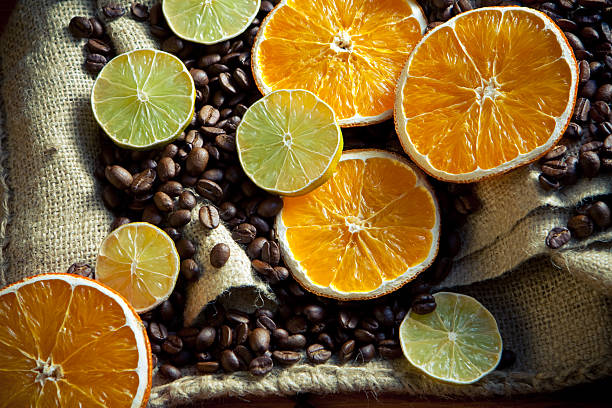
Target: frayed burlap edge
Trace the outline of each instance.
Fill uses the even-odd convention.
[[[399,393],[417,396],[464,397],[484,397],[505,396],[538,392],[550,392],[607,376],[612,374],[611,366],[603,360],[576,370],[569,370],[551,375],[544,375],[527,372],[517,372],[495,371],[474,385],[455,385],[436,382],[415,372],[406,374],[402,369],[398,370],[397,363],[377,362],[358,367],[327,365],[312,366],[302,365],[286,369],[276,369],[264,378],[257,379],[247,373],[239,373],[228,375],[200,376],[188,376],[165,385],[153,388],[149,403],[152,408],[173,406],[216,398],[227,397],[263,397],[271,395],[291,396],[300,393],[330,394],[368,391],[375,393]]]

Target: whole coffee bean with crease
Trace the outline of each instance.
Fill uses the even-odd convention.
[[[273,362],[271,358],[267,356],[259,356],[252,360],[249,365],[249,372],[254,375],[259,376],[265,375],[271,371],[273,367]]]
[[[166,328],[162,323],[154,322],[150,322],[148,328],[148,332],[149,338],[152,342],[163,343],[168,336],[168,332]]]
[[[90,73],[97,74],[104,66],[108,61],[106,57],[100,54],[93,53],[86,56],[85,67]]]
[[[216,183],[212,181],[205,179],[199,179],[196,184],[195,188],[198,194],[199,194],[204,198],[209,200],[215,203],[219,201],[223,196],[223,191],[220,186]]]
[[[224,266],[228,260],[230,256],[230,248],[227,244],[223,243],[217,243],[212,249],[210,255],[210,262],[212,266],[216,268],[220,268]]]
[[[235,329],[235,341],[237,345],[243,344],[247,341],[249,332],[249,328],[247,323],[238,323]]]
[[[114,3],[112,3],[105,6],[102,9],[102,10],[104,14],[107,18],[112,19],[120,17],[124,15],[125,13],[125,9],[119,5]]]
[[[175,177],[176,173],[176,169],[174,161],[168,157],[164,157],[159,160],[156,170],[157,172],[157,176],[163,183]]]
[[[373,344],[369,344],[359,348],[358,356],[362,359],[364,363],[371,361],[375,356],[375,348]]]
[[[263,315],[265,316],[259,316],[256,321],[256,326],[261,327],[271,331],[275,330],[277,328],[276,324],[273,319],[268,316]]]
[[[301,334],[294,334],[289,336],[285,339],[281,338],[277,340],[277,344],[280,349],[298,350],[303,348],[306,346],[307,340],[305,336]]]
[[[354,331],[354,335],[357,341],[368,344],[368,343],[372,343],[376,341],[375,335],[366,330],[362,329],[357,329]]]
[[[211,347],[214,343],[216,338],[216,328],[208,326],[203,328],[199,333],[196,338],[196,349],[199,351],[204,351]]]
[[[330,358],[332,354],[329,350],[325,349],[323,345],[315,343],[309,346],[306,351],[309,361],[315,364],[321,364],[326,362]]]
[[[212,205],[203,205],[199,210],[198,216],[201,224],[205,227],[209,229],[213,229],[217,228],[220,222],[218,210]]]
[[[208,151],[204,148],[200,147],[194,147],[188,155],[186,161],[186,169],[187,173],[191,175],[196,176],[200,175],[206,169],[209,159]]]
[[[177,354],[181,351],[183,347],[183,343],[180,337],[179,337],[175,335],[169,335],[163,343],[162,346],[162,350],[167,353],[170,354]]]
[[[583,122],[587,121],[590,109],[590,101],[584,97],[577,99],[574,111],[573,119],[579,121]]]
[[[178,200],[178,204],[179,208],[190,210],[194,208],[196,204],[197,201],[194,195],[194,194],[187,190],[184,190],[180,195]]]
[[[182,276],[189,281],[196,280],[199,276],[200,272],[198,264],[192,259],[185,259],[181,261],[180,271]]]
[[[133,177],[133,180],[130,186],[130,192],[134,194],[140,194],[151,190],[156,179],[157,175],[155,169],[147,168]]]
[[[233,372],[239,369],[240,363],[235,353],[231,350],[224,350],[221,354],[220,360],[222,368],[227,372]]]
[[[582,173],[585,177],[591,178],[596,176],[599,172],[601,163],[600,164],[600,159],[597,153],[593,151],[586,151],[579,154],[579,163]]]
[[[283,207],[283,201],[279,197],[273,196],[275,197],[270,197],[264,200],[258,205],[257,210],[257,214],[263,217],[274,217],[280,212]]]
[[[150,204],[151,205],[147,205],[143,211],[142,216],[141,218],[143,222],[147,222],[152,224],[155,225],[160,225],[163,219],[158,209],[154,205]]]
[[[79,38],[87,38],[91,36],[93,32],[93,28],[91,22],[87,17],[79,16],[74,16],[70,21],[68,26],[69,30],[74,37]]]
[[[338,323],[340,327],[344,329],[351,330],[356,328],[359,322],[359,318],[352,313],[346,310],[341,310],[338,315]]]
[[[165,193],[158,191],[153,197],[153,201],[158,209],[163,212],[171,212],[174,208],[174,201],[170,196]]]
[[[209,81],[208,75],[207,74],[204,70],[195,68],[191,68],[189,71],[194,81],[195,86],[199,88],[204,87],[202,86],[208,85]]]
[[[581,239],[585,238],[593,234],[594,229],[594,225],[592,220],[586,215],[576,215],[571,218],[568,222],[568,228],[571,232],[574,237]]]
[[[161,365],[159,369],[160,373],[167,378],[173,380],[179,379],[182,375],[179,369],[172,365],[167,363],[162,365]]]
[[[168,222],[170,226],[178,228],[187,225],[191,220],[191,212],[185,209],[181,209],[173,212],[168,216]]]
[[[297,352],[293,351],[285,350],[277,350],[272,352],[272,356],[275,361],[279,364],[285,366],[289,366],[295,364],[301,360],[301,354]]]
[[[110,45],[105,42],[101,40],[92,38],[88,40],[86,46],[89,52],[94,54],[107,55],[111,53],[112,49]]]
[[[246,223],[242,223],[233,229],[232,234],[233,239],[237,242],[241,244],[248,244],[252,242],[255,238],[257,233],[256,229],[253,225]]]
[[[258,327],[251,331],[248,336],[249,344],[250,348],[257,354],[261,354],[268,350],[270,345],[270,333],[267,329]]]
[[[435,302],[432,302],[428,303],[419,303],[413,304],[411,310],[416,313],[419,314],[426,314],[430,313],[434,311],[436,307],[436,303]]]
[[[287,268],[280,266],[275,266],[274,268],[273,266],[273,270],[271,273],[268,277],[268,279],[271,284],[275,284],[282,281],[286,280],[289,276],[289,272]]]
[[[177,252],[178,252],[181,259],[190,258],[192,258],[195,254],[196,249],[195,246],[192,241],[188,240],[189,239],[182,238],[176,242],[176,246]]]
[[[306,333],[308,326],[306,320],[301,316],[294,316],[287,321],[285,326],[288,331],[293,334],[301,334]]]
[[[214,373],[218,371],[219,367],[219,363],[214,361],[209,361],[205,362],[199,362],[195,365],[199,373],[206,374]]]
[[[227,311],[226,316],[227,319],[230,323],[235,324],[244,323],[248,324],[249,322],[249,317],[247,314],[237,310],[233,309]]]
[[[561,247],[571,240],[571,233],[567,228],[559,227],[554,227],[548,234],[545,241],[547,246],[552,249],[557,249]]]
[[[543,174],[540,174],[538,178],[539,183],[542,188],[547,191],[557,190],[561,187],[561,183],[559,181],[552,178]]]
[[[222,325],[219,331],[219,346],[223,349],[229,348],[231,346],[233,339],[233,333],[232,329],[228,326],[226,325]]]
[[[567,185],[571,185],[575,184],[578,180],[578,170],[579,162],[578,158],[574,156],[571,156],[566,158],[565,162],[566,166],[566,173],[560,180],[563,184]]]
[[[609,206],[605,202],[601,201],[597,201],[588,207],[587,212],[588,216],[592,219],[597,226],[601,228],[608,228],[611,224],[611,212]]]
[[[275,241],[265,241],[261,249],[261,259],[265,262],[273,266],[277,265],[280,261],[280,249],[278,245]]]
[[[253,259],[260,258],[263,246],[267,241],[265,238],[261,237],[256,237],[252,242],[248,244],[246,251],[246,252],[250,259]]]

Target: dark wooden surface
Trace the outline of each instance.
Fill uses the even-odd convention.
[[[571,388],[557,393],[522,397],[507,399],[481,400],[459,400],[419,399],[404,396],[390,395],[375,395],[371,393],[364,393],[349,395],[313,396],[300,397],[314,408],[369,408],[373,407],[382,408],[479,408],[492,407],[507,408],[511,407],[540,408],[580,407],[589,408],[612,408],[612,379],[609,378],[595,383]],[[196,408],[200,407],[213,408],[296,408],[296,399],[274,397],[265,399],[233,398],[211,401],[204,404],[192,404],[181,408]],[[0,34],[4,29],[6,23],[17,0],[0,0]],[[297,404],[297,407],[307,408],[308,405]]]

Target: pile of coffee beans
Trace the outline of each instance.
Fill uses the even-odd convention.
[[[193,44],[174,36],[165,23],[159,3],[150,8],[134,3],[131,9],[133,17],[142,20],[148,18],[151,33],[161,40],[162,49],[180,57],[193,76],[196,89],[196,106],[192,122],[178,139],[162,148],[149,151],[128,151],[115,146],[101,131],[102,149],[94,175],[103,183],[102,201],[115,215],[111,229],[133,221],[145,221],[162,227],[175,242],[181,259],[180,275],[172,296],[153,310],[142,315],[151,341],[154,360],[164,376],[174,380],[182,375],[180,367],[195,366],[200,373],[247,371],[254,375],[265,375],[275,366],[284,367],[300,362],[358,364],[377,358],[393,359],[402,356],[398,335],[399,325],[409,309],[425,314],[435,310],[436,304],[430,289],[449,274],[453,258],[460,250],[461,240],[456,230],[465,220],[467,215],[479,209],[480,203],[470,185],[450,185],[432,180],[440,203],[443,230],[439,256],[434,264],[416,279],[393,293],[377,299],[359,302],[343,302],[317,296],[305,291],[291,276],[283,261],[273,229],[274,218],[283,207],[283,200],[260,189],[252,183],[241,169],[236,152],[235,137],[236,129],[248,107],[261,97],[251,75],[250,50],[262,20],[276,3],[262,0],[260,12],[249,28],[237,38],[208,46]],[[262,308],[249,315],[236,310],[226,310],[217,302],[210,303],[204,311],[204,323],[196,327],[184,327],[182,319],[186,285],[200,276],[200,268],[193,259],[196,249],[194,243],[182,237],[182,228],[191,221],[191,212],[199,196],[207,202],[198,212],[198,221],[206,228],[213,229],[224,223],[251,260],[253,269],[269,284],[279,300],[279,309],[275,312]],[[395,136],[393,122],[389,120],[378,125],[343,130],[346,149],[373,147],[404,153]],[[222,267],[230,256],[230,248],[223,243],[213,247],[209,255],[212,266]],[[91,269],[79,263],[71,267],[73,272],[92,274]],[[513,353],[505,352],[506,367],[514,361]]]

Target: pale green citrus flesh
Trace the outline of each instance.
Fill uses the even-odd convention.
[[[400,326],[400,343],[405,356],[412,364],[432,377],[449,382],[466,384],[475,382],[493,370],[499,362],[502,349],[502,340],[495,319],[487,309],[472,297],[455,293],[441,292],[434,295],[437,306],[434,312],[423,315],[416,314],[411,310]]]
[[[299,195],[308,193],[325,182],[332,174],[340,158],[343,144],[342,135],[333,111],[329,106],[311,92],[302,90],[280,90],[269,94],[251,106],[245,114],[237,130],[236,142],[240,161],[245,172],[256,185],[272,193],[283,195]]]
[[[172,31],[181,38],[204,44],[213,44],[239,35],[250,25],[260,8],[260,0],[164,0],[162,10],[168,24]]]
[[[115,143],[123,147],[133,149],[145,149],[169,142],[177,137],[191,121],[194,112],[195,90],[193,79],[180,59],[172,55],[158,50],[142,49],[119,55],[108,63],[100,73],[94,85],[91,99],[94,116],[102,128]]]

